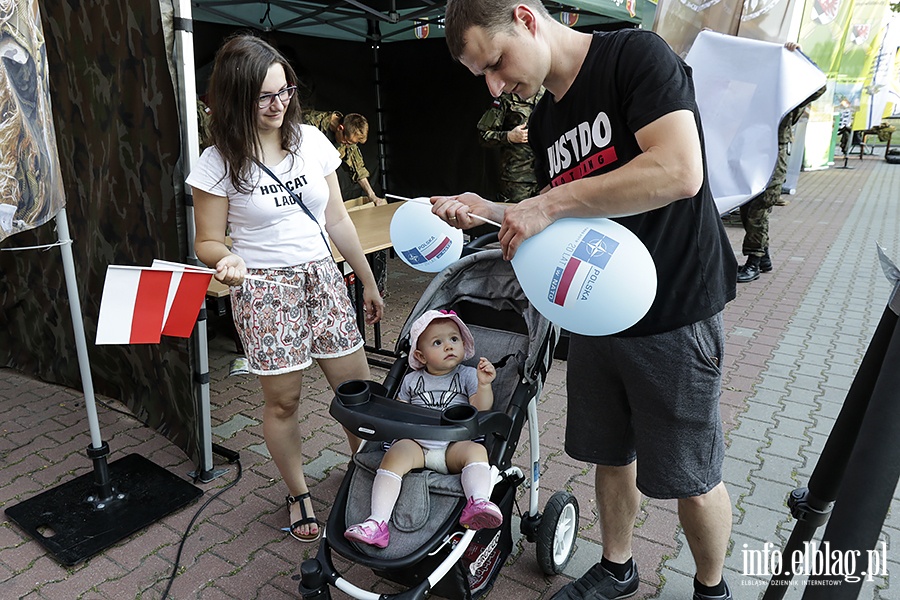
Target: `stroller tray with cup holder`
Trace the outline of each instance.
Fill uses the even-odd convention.
[[[414,405],[387,397],[385,387],[373,381],[351,380],[339,385],[329,411],[347,429],[363,439],[380,441],[407,438],[419,438],[440,441],[454,441],[467,440],[495,433],[505,437],[512,426],[512,420],[505,413],[494,411],[480,412],[472,405],[457,405],[441,411]]]

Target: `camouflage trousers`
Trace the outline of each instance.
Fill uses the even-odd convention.
[[[769,215],[775,202],[768,200],[766,192],[754,198],[740,207],[740,216],[745,232],[742,244],[742,253],[746,256],[756,256],[761,257],[765,255],[769,242],[768,228],[769,222]]]
[[[745,232],[742,244],[742,253],[746,256],[756,256],[761,257],[765,255],[769,246],[769,215],[782,192],[782,187],[785,181],[789,154],[788,149],[789,144],[780,144],[777,163],[775,169],[767,187],[762,193],[740,207],[740,216]]]
[[[499,201],[517,203],[528,198],[536,196],[540,191],[536,182],[517,182],[501,180],[500,184]]]

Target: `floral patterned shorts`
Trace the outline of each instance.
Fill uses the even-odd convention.
[[[242,286],[231,288],[231,300],[234,323],[242,342],[251,373],[262,375],[275,375],[307,368],[312,364],[312,359],[341,357],[353,353],[365,344],[357,326],[355,311],[350,302],[344,280],[331,258],[324,259],[292,267],[247,270],[248,274],[267,279],[271,284],[247,279]]]

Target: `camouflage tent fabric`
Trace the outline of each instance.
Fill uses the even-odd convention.
[[[196,410],[191,370],[189,341],[164,337],[159,345],[93,346],[100,300],[107,265],[149,265],[154,258],[184,262],[186,256],[184,199],[173,183],[184,179],[177,165],[181,151],[176,99],[168,69],[158,0],[86,3],[45,0],[40,7],[50,74],[50,93],[77,277],[95,391],[123,401],[140,420],[163,433],[193,458],[197,457]],[[0,364],[57,383],[82,390],[75,349],[74,335],[59,249],[0,252]],[[10,237],[0,243],[2,249],[52,243],[58,239],[52,223]]]

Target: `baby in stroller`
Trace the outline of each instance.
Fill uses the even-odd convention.
[[[435,596],[458,600],[477,600],[489,591],[513,548],[513,527],[517,527],[525,540],[535,543],[539,566],[548,576],[562,572],[574,550],[579,521],[577,500],[569,491],[556,491],[540,512],[541,465],[537,406],[560,332],[528,302],[511,266],[499,249],[486,249],[465,256],[436,275],[403,325],[396,347],[397,358],[383,382],[350,380],[338,386],[329,413],[350,431],[366,441],[350,461],[337,493],[316,555],[302,562],[300,592],[305,600],[329,600],[331,586],[357,600],[423,600]],[[385,548],[344,537],[351,524],[364,524],[372,513],[373,484],[385,457],[384,442],[425,438],[455,443],[476,440],[483,436],[491,473],[489,499],[499,510],[502,519],[496,527],[473,523],[478,530],[460,525],[473,491],[464,489],[460,474],[442,474],[429,469],[413,469],[402,476],[401,491],[392,512],[384,514],[391,541]],[[480,411],[467,402],[441,410],[399,401],[400,388],[411,367],[424,379],[429,372],[414,350],[426,347],[420,330],[413,336],[414,323],[431,310],[443,316],[435,322],[454,323],[462,340],[462,362],[477,372],[478,356],[490,357],[496,377],[491,381],[492,409]],[[378,577],[407,588],[396,594],[380,594],[349,581],[334,563],[334,554],[373,571]],[[529,451],[522,458],[529,466],[524,470],[512,463],[524,433]],[[527,488],[525,511],[518,510],[517,490]],[[476,394],[471,389],[462,393],[463,400]],[[466,348],[469,334],[475,341]]]
[[[498,528],[504,520],[500,509],[489,499],[492,477],[486,449],[476,441],[447,442],[422,439],[402,439],[394,442],[384,456],[375,476],[371,496],[371,515],[363,522],[350,526],[343,535],[349,540],[385,548],[391,539],[387,523],[400,494],[403,476],[413,469],[424,467],[440,473],[459,473],[467,502],[459,521],[462,526],[473,530]],[[403,378],[397,399],[416,405],[441,410],[454,406],[469,403],[480,411],[490,410],[493,405],[492,383],[497,375],[494,365],[483,356],[475,368],[461,364],[475,355],[474,339],[469,329],[453,311],[429,310],[413,322],[410,331],[411,354],[407,358],[412,371]]]

